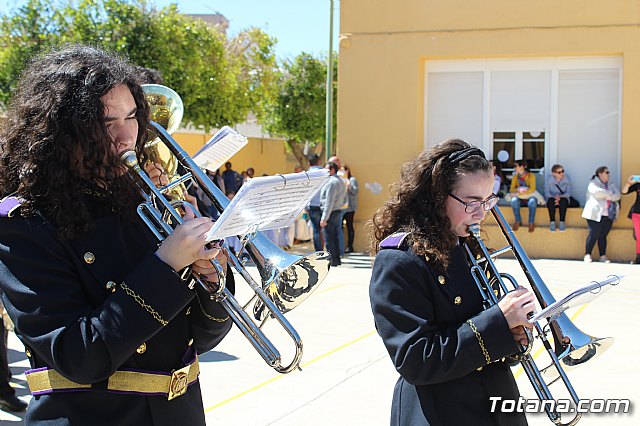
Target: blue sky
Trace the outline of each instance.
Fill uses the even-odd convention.
[[[182,13],[222,13],[229,21],[228,35],[232,36],[242,30],[253,26],[261,28],[270,35],[277,38],[276,53],[279,59],[292,58],[303,51],[318,56],[325,56],[329,49],[330,0],[148,0],[159,9],[175,2]],[[338,51],[337,47],[339,27],[339,0],[334,0],[334,27],[333,50]],[[24,4],[25,0],[0,0],[0,13],[4,14],[8,12],[14,4]]]

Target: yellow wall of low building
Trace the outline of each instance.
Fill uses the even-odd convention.
[[[472,2],[461,0],[408,0],[400,2],[393,0],[342,0],[341,5],[340,30],[337,151],[342,161],[349,163],[361,186],[359,210],[356,214],[357,228],[362,232],[363,224],[388,197],[390,184],[398,180],[400,165],[421,151],[424,146],[425,70],[431,59],[544,58],[560,56],[619,56],[623,57],[621,149],[621,177],[640,173],[640,79],[640,1],[614,2],[603,0],[515,2],[511,0]],[[383,189],[378,195],[366,189],[365,184],[380,183]],[[634,198],[627,195],[622,202],[622,212],[627,212]],[[623,216],[614,226],[630,228],[631,222]],[[363,249],[369,243],[362,237],[356,244],[357,249]],[[632,245],[628,251],[633,255]]]

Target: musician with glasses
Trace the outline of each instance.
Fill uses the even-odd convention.
[[[610,181],[610,172],[607,166],[602,166],[597,168],[587,188],[585,205],[581,216],[586,219],[589,230],[589,232],[586,240],[584,262],[592,262],[591,254],[597,242],[599,252],[600,262],[609,263],[610,261],[606,255],[607,241],[607,237],[619,212],[619,201],[621,197],[620,191],[615,183]]]
[[[565,217],[566,219],[566,212],[570,202],[571,192],[571,183],[569,177],[565,172],[564,167],[559,164],[552,165],[551,173],[552,172],[545,185],[545,190],[546,204],[548,209],[550,220],[550,231],[555,233],[556,227],[556,209],[559,209],[559,230],[562,232],[566,230]]]
[[[454,139],[445,141],[423,152],[402,166],[400,180],[394,185],[393,195],[373,217],[373,239],[371,250],[376,256],[370,285],[370,298],[376,327],[400,376],[394,391],[391,419],[391,425],[491,425],[495,424],[516,425],[527,424],[523,413],[491,413],[490,396],[518,400],[519,393],[512,373],[504,358],[519,351],[516,343],[527,344],[527,338],[523,327],[530,327],[526,316],[534,310],[534,294],[523,287],[508,294],[492,307],[484,310],[481,296],[470,272],[470,265],[462,243],[467,243],[474,251],[479,250],[476,240],[469,236],[468,226],[482,221],[489,210],[496,205],[497,197],[493,192],[492,166],[481,150],[463,141]]]
[[[122,164],[119,153],[130,148],[137,153],[141,164],[147,163],[143,148],[146,140],[149,108],[134,68],[119,57],[93,47],[65,46],[35,58],[23,72],[0,134],[0,240],[0,283],[3,303],[15,325],[15,332],[24,344],[31,367],[25,374],[32,396],[25,418],[25,424],[146,425],[205,425],[204,412],[198,379],[199,367],[197,356],[216,346],[232,327],[226,311],[199,286],[192,289],[179,273],[190,265],[195,273],[213,283],[220,280],[209,259],[217,258],[225,269],[226,257],[220,249],[205,247],[204,236],[212,223],[210,218],[195,218],[191,208],[185,208],[184,221],[160,244],[135,212],[142,195]],[[148,175],[159,185],[161,172],[152,166]],[[233,289],[233,275],[228,273],[227,286]]]

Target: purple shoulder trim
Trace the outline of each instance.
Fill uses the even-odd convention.
[[[23,201],[21,198],[13,196],[8,196],[0,201],[0,217],[11,217],[15,211],[19,208]]]
[[[411,233],[405,232],[397,232],[385,238],[380,244],[380,249],[399,249],[402,245],[406,238]]]
[[[47,367],[38,367],[40,368],[29,369],[24,372],[25,376],[26,375],[37,372],[49,370],[49,368]]]

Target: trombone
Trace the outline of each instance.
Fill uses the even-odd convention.
[[[262,282],[257,283],[233,252],[225,248],[229,263],[249,285],[254,294],[245,305],[241,306],[225,284],[225,272],[215,259],[211,261],[219,276],[221,282],[213,284],[202,279],[187,267],[183,277],[188,279],[191,286],[200,285],[209,293],[211,298],[221,304],[231,319],[268,365],[280,373],[289,373],[300,365],[303,348],[302,341],[298,333],[283,315],[306,299],[324,279],[329,270],[330,256],[327,252],[316,252],[303,257],[286,253],[261,233],[257,232],[243,238],[243,249],[256,266]],[[127,151],[121,154],[121,159],[131,174],[142,180],[143,186],[140,190],[143,199],[136,212],[160,242],[164,240],[183,220],[177,208],[189,203],[180,199],[175,199],[175,190],[196,183],[220,213],[229,205],[229,200],[160,124],[156,123],[152,114],[149,130],[156,137],[144,147],[146,151],[152,150],[148,157],[165,159],[167,155],[160,152],[160,146],[169,150],[169,160],[175,165],[168,168],[169,183],[162,187],[157,187],[142,168],[134,151]],[[148,101],[160,103],[162,108],[151,108],[160,112],[169,130],[177,128],[176,120],[172,119],[174,113],[182,117],[182,102],[174,91],[164,86],[156,85],[142,85]],[[275,318],[294,344],[294,353],[290,362],[284,365],[279,351],[261,329],[269,318]],[[175,174],[179,164],[186,171],[181,175]],[[253,316],[246,311],[254,301]]]
[[[609,348],[613,342],[613,338],[596,338],[588,335],[579,330],[563,312],[558,316],[548,320],[548,328],[543,328],[538,322],[534,323],[535,337],[540,339],[551,360],[551,364],[540,370],[530,354],[532,348],[534,335],[526,329],[528,341],[526,347],[518,344],[520,352],[510,357],[521,364],[539,399],[544,402],[554,399],[548,386],[561,379],[576,407],[580,400],[566,374],[565,369],[574,368],[601,354]],[[464,244],[471,267],[471,273],[482,297],[485,309],[498,303],[498,293],[506,294],[509,290],[505,281],[509,282],[515,289],[519,285],[513,276],[498,271],[493,260],[507,251],[512,251],[529,282],[539,304],[544,308],[554,303],[555,299],[529,259],[498,207],[494,207],[491,211],[509,245],[490,254],[481,236],[479,223],[469,226],[469,232],[478,243],[481,252],[478,259],[472,252],[469,246]],[[578,411],[568,423],[562,423],[561,414],[549,405],[544,403],[545,411],[552,422],[557,425],[575,425],[580,419],[582,414]],[[552,333],[555,349],[547,338],[548,330]],[[549,379],[548,384],[545,377]]]

